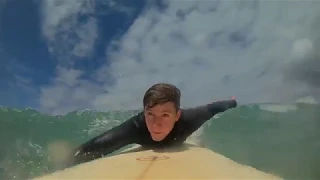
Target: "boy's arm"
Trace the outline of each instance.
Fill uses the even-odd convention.
[[[75,150],[71,157],[71,165],[75,165],[93,160],[99,158],[123,147],[129,144],[135,143],[136,134],[137,128],[133,121],[139,116],[134,116],[120,125],[111,129],[104,133],[94,138],[83,144]]]
[[[235,99],[230,99],[232,100],[227,100],[214,102],[206,105],[188,109],[184,110],[183,116],[190,126],[190,129],[191,127],[193,131],[197,129],[208,120],[212,118],[213,116],[217,114],[225,111],[231,108],[235,108],[237,105],[237,103]]]

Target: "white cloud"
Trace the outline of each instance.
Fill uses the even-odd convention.
[[[27,78],[20,75],[14,75],[15,81],[16,79],[15,83],[17,87],[18,85],[18,88],[22,88],[25,92],[26,91],[29,96],[38,94],[37,89],[34,88],[33,80],[31,78]]]
[[[57,76],[55,80],[54,81],[55,84],[59,84],[60,83],[70,87],[78,85],[79,81],[78,81],[80,76],[84,73],[83,72],[79,70],[71,69],[70,70],[60,67],[58,67],[57,70]]]
[[[105,110],[110,109],[136,109],[141,107],[143,94],[148,87],[157,82],[170,82],[181,88],[183,94],[182,101],[182,106],[193,106],[219,99],[225,99],[232,95],[236,95],[240,103],[280,101],[289,100],[302,93],[307,93],[310,88],[306,85],[292,83],[283,79],[284,73],[283,69],[299,48],[295,43],[302,39],[309,39],[308,43],[302,43],[309,47],[297,53],[301,59],[310,47],[314,47],[314,40],[320,37],[314,29],[319,12],[320,4],[315,2],[290,2],[282,1],[272,2],[262,1],[258,2],[254,1],[169,1],[168,8],[164,11],[160,12],[150,7],[136,19],[125,35],[120,39],[113,42],[107,49],[108,61],[112,60],[110,66],[104,66],[97,70],[96,79],[103,82],[110,77],[115,79],[117,83],[111,84],[107,83],[103,86],[99,86],[92,83],[83,85],[81,90],[59,85],[54,85],[46,90],[54,92],[57,87],[69,89],[69,93],[75,89],[79,90],[75,99],[68,99],[68,107],[77,108],[86,107]],[[49,105],[54,112],[66,112],[66,106],[60,101]],[[79,96],[87,100],[85,105],[77,102]],[[44,93],[42,98],[47,98],[49,103],[53,96]],[[95,87],[94,91],[89,87]]]
[[[96,41],[98,37],[98,30],[97,21],[94,16],[95,15],[96,2],[91,0],[74,0],[70,1],[56,0],[45,0],[40,3],[42,21],[41,26],[43,36],[47,42],[49,51],[56,57],[58,65],[56,69],[56,76],[48,86],[41,87],[41,92],[39,101],[40,105],[40,110],[53,113],[65,113],[78,108],[86,108],[90,102],[101,89],[101,87],[89,81],[81,79],[86,72],[78,69],[73,69],[77,59],[90,59],[94,51]],[[120,5],[119,3],[114,3],[112,7],[115,11],[117,7],[121,11],[128,13],[130,9]]]
[[[298,39],[293,43],[292,50],[292,54],[293,58],[296,58],[300,60],[304,57],[308,56],[308,55],[314,51],[313,46],[313,45],[309,39]]]
[[[106,6],[109,8],[107,9],[113,10],[118,12],[122,12],[127,14],[130,15],[131,15],[134,10],[130,7],[126,6],[123,4],[122,4],[116,0],[109,0],[101,2],[107,5]]]
[[[50,53],[51,51],[55,56],[62,61],[76,57],[81,58],[90,56],[93,52],[94,44],[97,37],[97,24],[96,19],[90,16],[94,11],[95,5],[94,1],[88,0],[74,0],[70,1],[56,0],[46,0],[41,2],[41,10],[43,18],[42,21],[42,33],[48,43]]]
[[[40,109],[45,112],[56,114],[66,113],[72,111],[76,109],[84,109],[90,106],[90,101],[95,98],[96,94],[100,91],[101,87],[97,85],[90,81],[81,79],[82,71],[72,69],[68,69],[59,67],[58,70],[58,75],[53,80],[51,85],[47,86],[41,88]]]

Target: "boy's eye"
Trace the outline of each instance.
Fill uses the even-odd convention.
[[[170,115],[168,114],[163,114],[162,116],[164,117],[168,117]]]

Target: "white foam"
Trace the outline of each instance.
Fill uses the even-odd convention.
[[[262,110],[273,112],[284,112],[293,111],[297,109],[297,106],[293,105],[281,105],[273,104],[271,105],[259,105],[259,108]]]
[[[295,101],[298,103],[313,104],[318,104],[318,103],[313,96],[305,96],[307,97],[300,98]]]
[[[3,107],[3,105],[0,109],[1,110],[4,112],[8,112],[8,108],[7,107]]]

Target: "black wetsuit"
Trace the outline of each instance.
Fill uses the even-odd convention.
[[[194,132],[208,120],[218,113],[223,112],[228,109],[236,107],[238,103],[234,100],[228,100],[226,101],[219,101],[203,106],[187,109],[182,109],[180,119],[176,123],[171,131],[166,138],[159,142],[153,141],[146,125],[143,112],[141,112],[126,121],[120,125],[92,139],[78,148],[72,158],[72,165],[73,165],[89,161],[99,158],[125,146],[131,144],[138,144],[148,148],[158,148],[181,144]]]

